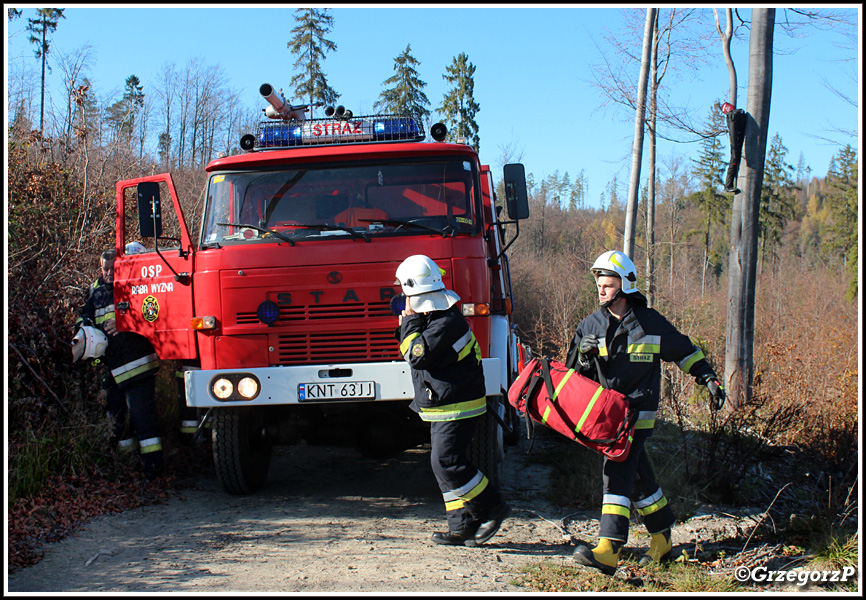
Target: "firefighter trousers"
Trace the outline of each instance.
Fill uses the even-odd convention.
[[[128,448],[135,444],[129,429],[128,420],[128,408],[125,395],[122,390],[118,387],[110,373],[111,372],[107,372],[103,381],[103,387],[106,391],[105,412],[111,422],[115,443],[122,449]]]
[[[107,385],[106,411],[111,419],[116,440],[121,448],[132,447],[137,439],[145,476],[150,480],[161,474],[163,469],[163,455],[160,423],[155,398],[156,376],[148,376],[121,388],[111,380]]]
[[[620,462],[611,461],[605,457],[603,465],[603,501],[599,537],[623,542],[627,542],[632,503],[650,534],[658,533],[671,527],[675,522],[675,517],[656,479],[653,467],[644,443],[651,435],[653,429],[636,429],[627,460]]]
[[[502,503],[501,495],[495,485],[478,469],[469,461],[468,450],[477,422],[484,415],[451,421],[435,421],[431,423],[431,465],[445,504],[447,521],[450,531],[474,533],[480,524],[488,519],[489,514]]]

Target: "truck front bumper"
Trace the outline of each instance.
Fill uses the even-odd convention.
[[[294,405],[342,402],[369,402],[411,400],[414,395],[409,364],[401,361],[383,363],[357,363],[271,367],[251,369],[215,370],[184,370],[184,381],[187,406],[204,408],[226,406],[265,405]],[[214,391],[215,384],[220,381],[235,384],[247,376],[258,383],[258,392],[249,399],[240,397],[235,390],[224,399],[218,398]],[[502,394],[501,367],[499,358],[482,359],[487,396]],[[357,387],[373,391],[367,398],[339,397],[341,390],[353,390]],[[317,395],[338,396],[327,399],[312,397]],[[308,393],[310,389],[320,390],[312,394]],[[229,386],[222,384],[223,391]]]

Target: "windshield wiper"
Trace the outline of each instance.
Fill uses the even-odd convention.
[[[319,231],[343,231],[349,233],[354,238],[363,239],[364,241],[369,243],[371,240],[366,234],[359,232],[347,227],[337,226],[325,224],[293,224],[293,227],[318,230]]]
[[[276,231],[259,227],[255,225],[235,223],[217,223],[215,224],[220,226],[243,227],[252,229],[264,234],[271,234],[289,243],[290,246],[295,246],[295,241],[288,237]]]
[[[365,222],[370,222],[381,223],[385,225],[396,225],[397,227],[395,231],[404,226],[412,226],[440,234],[444,237],[449,236],[453,237],[455,235],[455,231],[451,225],[447,225],[441,229],[428,225],[419,222],[415,219],[410,220],[388,219],[358,219],[358,221]]]

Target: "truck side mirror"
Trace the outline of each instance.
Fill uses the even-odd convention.
[[[528,218],[529,214],[528,198],[525,177],[525,170],[523,165],[519,163],[505,165],[503,170],[507,212],[510,219],[517,220]]]
[[[139,226],[141,238],[158,237],[162,235],[161,209],[160,198],[160,188],[158,182],[142,182],[137,185],[138,208]]]

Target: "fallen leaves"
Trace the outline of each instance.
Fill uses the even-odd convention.
[[[8,563],[11,570],[31,565],[39,561],[44,553],[42,547],[44,543],[59,541],[93,517],[158,503],[167,498],[171,492],[171,479],[165,478],[144,486],[141,480],[136,479],[114,482],[84,477],[63,477],[55,476],[47,481],[38,495],[18,500],[9,507],[8,520]]]

